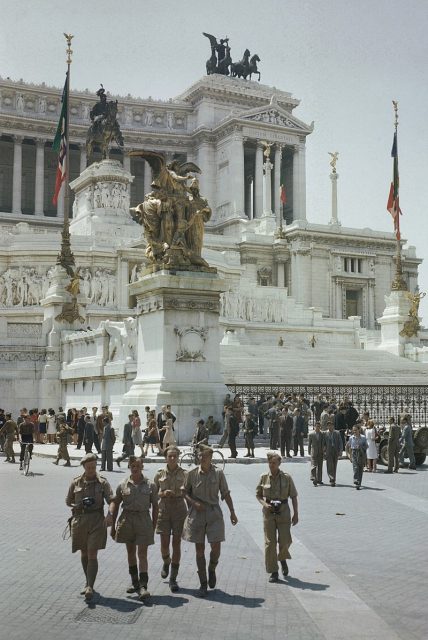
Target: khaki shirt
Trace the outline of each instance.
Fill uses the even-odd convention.
[[[256,494],[257,498],[261,498],[269,500],[285,500],[289,498],[297,497],[297,491],[291,476],[284,472],[280,471],[276,476],[272,476],[271,473],[262,474],[256,489]]]
[[[83,510],[82,500],[86,497],[91,497],[95,498],[95,502],[93,506],[85,508],[83,512],[86,513],[93,511],[98,511],[103,509],[104,501],[109,503],[113,500],[114,494],[108,481],[103,477],[97,474],[94,480],[88,481],[83,473],[81,476],[74,478],[70,486],[66,499],[67,506]]]
[[[170,471],[167,466],[159,470],[156,474],[153,481],[158,491],[172,490],[174,497],[182,497],[182,489],[184,488],[186,480],[186,472],[181,467],[177,467],[174,471]]]
[[[12,420],[7,420],[4,424],[0,431],[0,433],[5,434],[7,435],[5,436],[10,436],[15,434],[18,435],[18,428],[16,423]]]
[[[207,504],[214,505],[219,505],[219,499],[218,494],[220,493],[222,500],[230,493],[224,473],[224,472],[211,465],[210,469],[206,474],[198,467],[190,471],[187,475],[185,486],[185,492],[192,498]]]
[[[158,491],[156,485],[144,477],[142,481],[137,484],[129,477],[117,486],[115,501],[118,506],[123,501],[123,510],[143,512],[150,510],[151,505],[157,505],[158,501]]]

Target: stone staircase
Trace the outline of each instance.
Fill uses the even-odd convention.
[[[428,385],[428,364],[412,362],[404,358],[400,358],[383,351],[368,351],[361,349],[335,345],[297,346],[288,345],[283,347],[264,345],[232,344],[221,346],[221,366],[226,384],[294,384],[337,385],[341,384],[356,385]]]

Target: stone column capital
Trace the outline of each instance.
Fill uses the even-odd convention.
[[[23,135],[17,134],[13,134],[12,137],[15,144],[22,144],[24,137]]]
[[[46,138],[42,137],[35,137],[34,140],[36,144],[37,147],[44,147],[47,140]]]

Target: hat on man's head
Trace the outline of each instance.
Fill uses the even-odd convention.
[[[200,453],[209,453],[213,454],[214,450],[209,446],[204,444],[199,444],[198,447]]]
[[[82,459],[80,463],[80,464],[84,466],[86,463],[96,461],[99,459],[95,453],[87,453]]]

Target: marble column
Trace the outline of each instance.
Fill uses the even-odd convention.
[[[293,220],[306,220],[306,178],[305,155],[305,142],[301,141],[294,149],[293,162]]]
[[[230,199],[232,203],[232,211],[235,216],[241,217],[245,216],[245,192],[244,159],[244,142],[242,134],[239,132],[234,132],[232,140],[230,154],[232,169],[231,174],[232,178],[230,186]]]
[[[255,166],[255,178],[254,182],[255,186],[254,205],[254,218],[260,218],[263,213],[263,146],[259,143],[257,143],[256,151]]]
[[[281,288],[285,287],[285,268],[284,262],[277,261],[277,286]]]
[[[267,159],[263,166],[264,171],[263,182],[263,216],[272,216],[272,202],[271,173],[273,166],[269,159]]]
[[[35,181],[35,208],[34,213],[37,215],[44,215],[44,155],[45,139],[36,139],[36,158]]]
[[[87,160],[86,145],[81,143],[80,148],[80,173],[82,173],[86,168],[87,164]]]
[[[21,204],[22,182],[22,146],[23,136],[14,136],[14,145],[13,168],[12,193],[12,213],[18,214],[22,214]]]
[[[124,155],[123,160],[123,168],[130,173],[131,173],[131,157],[127,155]]]
[[[281,180],[281,172],[282,150],[282,146],[277,144],[275,149],[274,164],[274,209],[278,228],[280,226],[281,210],[280,194]]]
[[[200,191],[203,197],[207,199],[210,206],[214,212],[216,208],[216,200],[215,196],[216,186],[214,159],[214,149],[211,143],[206,141],[202,141],[199,146],[198,151],[198,158],[197,163],[202,172],[199,178],[200,186]]]
[[[330,225],[340,226],[340,223],[338,219],[337,193],[337,182],[339,175],[334,171],[330,174],[330,178],[332,183],[332,214],[331,218],[329,222]]]

